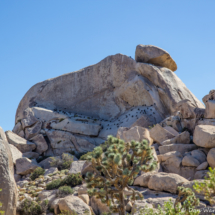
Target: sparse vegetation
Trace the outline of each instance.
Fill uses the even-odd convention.
[[[60,120],[59,118],[59,122],[63,122],[61,121],[65,120],[65,118],[61,118]]]
[[[37,168],[32,172],[30,176],[31,180],[35,180],[37,178],[42,175],[44,175],[45,171],[43,168],[39,167]]]
[[[57,179],[52,181],[46,185],[46,189],[49,190],[58,189],[61,185],[62,180],[61,179]]]
[[[74,190],[69,186],[61,186],[58,190],[56,195],[58,196],[56,197],[62,198],[68,195],[70,195],[74,193]]]
[[[47,200],[40,202],[33,201],[32,199],[26,199],[22,201],[17,209],[18,212],[23,215],[42,215],[40,214],[45,213],[48,207],[48,200]]]
[[[105,153],[103,152],[102,147],[97,147],[95,148],[91,158],[92,164],[92,168],[94,169],[94,173],[90,172],[87,173],[87,177],[85,179],[87,183],[88,191],[89,196],[95,196],[101,199],[102,202],[107,204],[113,212],[119,212],[119,215],[125,215],[125,198],[123,190],[126,188],[133,193],[130,200],[142,199],[143,197],[141,193],[135,190],[128,186],[129,182],[133,181],[133,180],[141,170],[147,172],[156,169],[157,163],[154,159],[152,149],[146,140],[143,140],[142,143],[133,141],[130,143],[126,143],[122,140],[109,135],[107,142],[109,146]],[[117,200],[117,204],[113,204],[115,198]]]
[[[52,167],[56,167],[60,170],[69,169],[71,165],[71,164],[73,161],[73,156],[69,154],[63,154],[62,156],[62,160],[60,157],[53,157],[52,160],[51,165]]]

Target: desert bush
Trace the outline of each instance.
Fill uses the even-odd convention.
[[[56,167],[60,170],[69,169],[71,165],[71,164],[73,161],[73,156],[68,154],[64,154],[63,153],[62,158],[56,157],[52,157],[51,167],[52,165],[52,167]]]
[[[40,202],[33,201],[32,199],[26,199],[22,201],[18,207],[17,211],[21,214],[24,215],[42,215],[40,214],[45,213],[48,207],[48,200],[47,200]]]
[[[215,195],[215,167],[213,170],[210,166],[208,169],[209,169],[208,175],[205,179],[204,182],[200,183],[196,182],[193,187],[198,193],[204,193],[205,199],[210,202],[211,205],[214,205],[215,203],[215,197],[214,199]]]
[[[79,173],[75,174],[71,174],[67,176],[62,180],[61,185],[62,186],[66,185],[69,186],[73,187],[78,185],[82,184],[82,179],[83,181],[81,174]]]
[[[57,195],[56,193],[57,197],[62,198],[68,195],[70,195],[74,193],[74,190],[69,186],[61,186],[57,191]]]
[[[149,141],[143,140],[140,144],[140,142],[131,141],[131,143],[126,143],[122,140],[109,135],[107,143],[105,144],[109,146],[104,153],[102,147],[97,147],[93,150],[91,161],[94,172],[88,172],[85,179],[87,183],[87,187],[90,188],[87,193],[91,196],[94,196],[101,199],[102,202],[107,204],[113,212],[119,212],[119,215],[125,215],[125,198],[123,190],[126,188],[133,193],[130,200],[142,199],[143,197],[141,193],[128,186],[138,174],[141,171],[147,172],[152,171],[156,168],[157,162],[154,158],[153,151],[148,142]],[[112,204],[115,198],[118,202],[118,205]]]
[[[45,171],[43,168],[39,167],[37,168],[32,172],[30,176],[31,180],[35,180],[37,178],[42,175],[44,175]]]
[[[61,179],[57,179],[52,181],[46,185],[46,190],[49,190],[58,189],[61,185],[62,180]]]
[[[148,208],[140,209],[139,214],[156,215],[197,215],[201,212],[198,210],[194,210],[199,204],[199,199],[197,199],[194,193],[190,188],[178,187],[179,192],[174,205],[171,199],[169,201],[165,202],[163,208],[159,205],[157,209],[152,208]]]

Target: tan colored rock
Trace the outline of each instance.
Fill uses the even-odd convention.
[[[40,201],[47,200],[50,202],[48,203],[49,205],[50,206],[57,197],[56,196],[57,190],[44,190],[40,192],[39,191],[38,197]]]
[[[12,156],[13,162],[15,164],[17,159],[22,158],[22,152],[17,149],[14,145],[10,144],[9,145]]]
[[[92,214],[90,209],[88,205],[81,199],[79,197],[73,196],[69,195],[71,196],[68,196],[59,200],[58,202],[59,208],[61,212],[64,211],[68,211],[70,213],[77,213],[77,215],[83,215],[84,213],[88,213],[90,215]]]
[[[22,175],[26,175],[32,172],[38,167],[40,166],[33,160],[30,160],[30,159],[23,157],[25,158],[20,158],[16,160],[16,173]]]
[[[172,144],[160,146],[159,149],[160,154],[164,154],[171,151],[177,151],[181,153],[181,154],[185,154],[183,153],[191,151],[197,148],[198,147],[194,144],[185,144],[175,143],[177,144]]]
[[[175,137],[173,138],[162,142],[161,145],[166,145],[170,144],[177,143],[189,144],[190,142],[190,133],[187,131],[185,131]]]
[[[177,187],[184,183],[185,182],[189,181],[188,180],[176,174],[171,173],[167,173],[161,172],[163,173],[159,173],[152,175],[148,183],[148,187],[151,189],[161,191],[167,191],[171,193],[176,193],[177,191]]]
[[[35,152],[25,152],[27,153],[23,153],[23,157],[26,157],[30,159],[37,159],[39,156],[39,154]]]
[[[78,189],[78,195],[87,194],[88,194],[87,189],[87,184],[85,183],[81,185],[80,186]]]
[[[147,115],[143,115],[138,119],[137,120],[137,121],[132,124],[131,127],[139,126],[141,127],[148,128],[152,126],[158,122],[154,119],[154,118]]]
[[[192,135],[195,129],[195,125],[196,127],[197,123],[199,120],[195,118],[191,119],[181,119],[181,123],[182,127],[186,129],[187,129]]]
[[[195,128],[194,134],[193,137],[193,142],[198,146],[207,148],[211,148],[215,147],[215,126],[209,125],[197,125]]]
[[[174,135],[162,127],[158,124],[156,126],[151,129],[150,130],[150,137],[155,141],[158,143],[162,143],[164,141],[175,137],[175,135]]]
[[[106,212],[106,213],[110,212],[110,211],[109,207],[105,204],[101,202],[101,200],[93,196],[90,201],[90,206],[92,207],[93,211],[96,215],[99,215]]]
[[[141,142],[144,140],[147,140],[150,145],[154,142],[153,141],[150,136],[149,130],[145,128],[137,126],[136,126],[126,131],[123,131],[123,135],[122,133],[121,139],[122,139],[127,142],[131,142],[132,140],[136,141]]]
[[[34,115],[34,114],[31,108],[27,107],[24,111],[23,109],[23,114],[22,112],[23,115],[21,119],[22,128],[25,129],[27,127],[34,125],[38,120]],[[18,122],[20,120],[19,118]]]
[[[210,150],[207,156],[207,162],[208,162],[210,167],[215,168],[215,148],[214,148],[210,149]]]
[[[175,136],[178,136],[179,134],[179,132],[178,132],[173,128],[170,126],[167,126],[163,127],[163,128]]]
[[[171,57],[168,52],[158,47],[150,45],[139,45],[136,47],[135,56],[135,60],[138,62],[149,63],[158,66],[165,67],[173,71],[175,71],[177,70],[177,66],[175,62]]]
[[[18,137],[19,136],[23,138],[25,138],[25,135],[23,130],[22,130],[18,133]]]
[[[0,187],[2,190],[0,193],[0,202],[3,204],[1,208],[5,213],[5,215],[16,215],[16,208],[18,195],[17,190],[16,183],[14,179],[14,168],[12,154],[4,132],[2,128],[0,126]]]
[[[171,200],[174,204],[175,202],[175,198],[171,197],[159,197],[157,198],[149,198],[145,201],[147,201],[147,203],[152,204],[154,208],[158,208],[160,206],[162,209],[164,205],[167,201]]]
[[[192,156],[191,155],[187,155],[183,158],[182,163],[183,166],[187,166],[198,167],[200,164],[200,162]]]
[[[89,204],[89,195],[87,194],[81,194],[83,195],[78,195],[78,197],[84,201],[88,206]]]
[[[153,208],[153,205],[146,202],[148,201],[145,200],[138,200],[134,202],[131,213],[133,215],[143,215],[141,214],[146,215],[148,214],[143,214],[143,212],[142,212],[146,207],[149,208]]]
[[[182,130],[181,122],[180,122],[181,120],[179,116],[178,116],[180,112],[175,116],[172,116],[168,117],[161,122],[160,125],[163,127],[169,126],[173,127],[176,131],[181,132]]]
[[[207,159],[205,152],[201,149],[197,149],[195,150],[194,150],[190,152],[192,156],[193,157],[199,161],[201,163],[205,162]]]
[[[140,176],[139,176],[134,180],[134,184],[132,185],[136,186],[136,185],[144,187],[148,187],[148,183],[152,175],[156,174],[156,172],[147,172],[149,173],[145,173]]]
[[[22,126],[20,122],[19,122],[17,123],[16,124],[13,129],[12,132],[17,134],[21,133],[19,132],[23,130],[22,127]]]
[[[208,165],[208,162],[206,161],[202,163],[195,169],[198,170],[203,170],[207,169]]]
[[[201,171],[196,171],[195,176],[194,174],[194,179],[206,179],[204,178],[209,176],[208,175],[209,171],[207,170],[199,170]]]
[[[49,157],[45,159],[39,163],[39,164],[42,168],[47,169],[51,168],[51,162],[53,161],[53,157]]]
[[[72,174],[81,173],[86,167],[87,166],[91,163],[88,161],[82,160],[84,161],[80,160],[78,161],[73,161],[70,167],[69,174]]]
[[[126,205],[126,212],[129,212],[130,213],[132,209],[132,205],[133,206],[131,201],[129,201]]]
[[[45,139],[42,134],[39,134],[35,136],[31,139],[32,142],[36,144],[36,152],[40,154],[41,154],[46,151],[48,150],[48,145]]]
[[[209,119],[213,118],[211,119],[215,118],[215,90],[211,90],[208,95],[204,96],[203,99],[202,99],[206,107],[204,117],[205,119]]]
[[[25,138],[28,140],[32,139],[33,137],[40,133],[42,127],[42,123],[43,122],[39,121],[37,122],[31,127],[26,127],[25,130]]]
[[[36,145],[35,144],[28,141],[23,138],[22,138],[16,134],[10,131],[7,131],[5,132],[9,143],[13,145],[21,151],[22,153],[31,151],[35,149],[36,147]]]
[[[50,168],[45,170],[44,176],[49,176],[47,175],[52,174],[58,172],[58,168],[54,167],[52,167]]]

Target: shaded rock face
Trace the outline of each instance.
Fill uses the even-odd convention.
[[[3,205],[1,208],[1,210],[5,211],[5,214],[10,215],[16,215],[17,192],[16,184],[14,179],[14,175],[13,160],[10,148],[8,143],[4,132],[0,126],[0,185],[2,190],[0,193],[0,201]]]

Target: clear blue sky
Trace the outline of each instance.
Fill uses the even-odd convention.
[[[1,100],[0,107],[0,125],[5,130],[10,130],[14,127],[15,112],[20,101],[29,88],[38,82],[66,73],[71,72],[96,63],[109,55],[120,53],[134,57],[136,44],[150,44],[158,46],[168,51],[176,62],[178,66],[176,73],[193,93],[200,99],[215,87],[215,69],[213,64],[215,60],[215,0],[209,0],[96,0],[0,0],[0,96]]]

